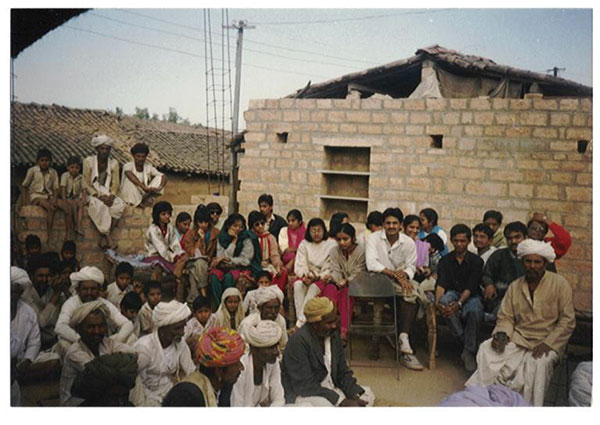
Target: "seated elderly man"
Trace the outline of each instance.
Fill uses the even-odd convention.
[[[70,325],[71,320],[75,311],[83,304],[89,302],[98,300],[106,306],[107,310],[108,333],[114,341],[125,343],[133,331],[133,323],[123,316],[117,307],[107,300],[99,297],[100,288],[104,281],[104,275],[101,270],[96,267],[90,266],[85,266],[80,271],[71,274],[70,279],[77,292],[77,295],[70,297],[63,305],[56,324],[55,331],[59,338],[55,351],[59,353],[62,358],[70,345],[80,339],[80,335]]]
[[[370,388],[359,386],[345,360],[340,335],[337,331],[337,312],[332,301],[324,297],[316,297],[307,302],[304,309],[307,323],[291,336],[283,355],[282,370],[282,381],[285,391],[286,402],[295,406],[331,407],[333,406],[350,407],[373,406],[375,397]]]
[[[61,406],[77,406],[85,401],[81,398],[75,397],[70,393],[73,383],[79,374],[83,373],[87,363],[101,356],[116,353],[132,353],[133,349],[127,345],[107,337],[109,311],[105,302],[99,299],[81,304],[71,315],[69,324],[78,334],[80,338],[69,347],[65,355],[59,387]]]
[[[169,302],[159,302],[153,311],[152,316],[154,328],[153,332],[138,339],[134,346],[138,356],[139,373],[142,383],[142,391],[137,394],[132,401],[137,406],[160,406],[164,397],[175,383],[196,370],[188,345],[182,340],[185,324],[192,312],[186,304],[173,300]]]
[[[288,335],[286,329],[286,323],[284,317],[279,313],[284,297],[283,292],[275,285],[264,287],[252,291],[256,294],[257,310],[248,315],[239,325],[239,331],[245,338],[245,330],[249,327],[255,326],[262,320],[267,320],[274,321],[280,327],[282,331],[279,343],[280,351],[284,350],[288,340]]]
[[[38,382],[42,379],[58,375],[60,368],[60,361],[57,355],[47,355],[52,353],[40,353],[41,344],[40,331],[37,315],[33,309],[20,298],[23,292],[31,283],[27,274],[24,270],[16,267],[11,267],[10,304],[11,321],[10,326],[11,377],[11,406],[21,406],[21,400],[19,382]]]
[[[493,337],[482,343],[477,354],[478,368],[465,384],[466,387],[487,385],[498,383],[521,393],[530,405],[541,406],[556,363],[564,350],[575,327],[575,317],[572,299],[572,288],[564,278],[545,269],[555,258],[554,250],[548,243],[528,239],[518,244],[517,257],[522,260],[525,270],[525,276],[519,278],[511,283],[502,301]]]
[[[182,381],[195,384],[201,391],[207,407],[231,407],[231,389],[237,381],[244,367],[240,361],[245,349],[244,339],[234,330],[223,327],[214,327],[202,335],[197,345],[195,356],[200,366],[200,370],[189,375]]]
[[[231,407],[280,407],[285,405],[284,391],[281,382],[281,372],[279,362],[279,343],[282,333],[286,333],[272,320],[261,320],[255,325],[247,326],[240,332],[250,347],[249,351],[244,354],[241,359],[243,370],[232,390],[231,401]]]

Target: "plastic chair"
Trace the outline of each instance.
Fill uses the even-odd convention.
[[[392,281],[384,275],[380,273],[362,273],[355,279],[349,283],[348,297],[358,298],[393,299],[393,322],[384,322],[382,317],[382,323],[350,321],[348,328],[348,341],[350,360],[352,359],[352,344],[351,339],[352,335],[384,336],[392,336],[394,341],[397,339],[397,312],[396,293],[394,285]],[[394,343],[397,368],[397,379],[399,380],[400,373],[399,352],[399,343]],[[350,303],[348,298],[348,313],[351,318]]]

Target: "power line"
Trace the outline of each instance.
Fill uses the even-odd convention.
[[[268,22],[251,22],[256,25],[290,25],[303,24],[301,25],[310,24],[323,24],[343,22],[356,21],[384,18],[390,17],[403,16],[422,14],[438,13],[441,12],[450,11],[453,9],[438,9],[434,10],[431,10],[408,12],[393,13],[374,15],[352,18],[346,18],[322,20],[308,21],[290,21]]]

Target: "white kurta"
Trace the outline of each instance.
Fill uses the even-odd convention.
[[[143,398],[133,401],[136,406],[160,406],[164,397],[175,383],[196,370],[188,345],[183,340],[172,344],[165,349],[161,346],[157,331],[142,337],[133,345],[138,355],[138,365],[143,391]]]
[[[115,197],[112,206],[109,207],[96,196],[88,196],[89,203],[88,206],[88,214],[90,218],[94,223],[101,234],[108,234],[111,227],[112,219],[119,219],[123,214],[126,205],[119,197]],[[88,157],[84,161],[84,167],[90,167],[91,171],[91,185],[98,193],[98,195],[111,195],[110,189],[113,169],[119,166],[117,161],[112,158],[108,158],[107,175],[104,185],[101,185],[98,180],[98,166],[97,155]]]
[[[231,395],[231,407],[260,407],[261,403],[268,400],[270,402],[268,407],[280,407],[285,405],[284,391],[281,381],[281,374],[279,358],[274,364],[266,364],[263,370],[263,379],[261,385],[254,385],[254,367],[252,358],[252,354],[249,352],[243,355],[240,360],[244,367],[244,369],[233,387]]]
[[[40,331],[37,316],[35,312],[31,307],[20,299],[17,304],[16,316],[10,323],[10,344],[11,360],[14,359],[19,363],[26,359],[33,362],[39,354],[41,347]]]
[[[127,293],[132,291],[133,287],[131,284],[126,287],[125,290],[121,290],[115,281],[107,286],[107,300],[111,302],[114,306],[120,309],[120,304],[123,298]]]
[[[160,229],[157,225],[153,224],[150,225],[145,234],[145,247],[147,251],[147,256],[160,256],[168,262],[174,262],[174,258],[184,253],[177,236],[173,225],[169,223],[167,226],[167,231],[164,237]]]
[[[118,195],[123,201],[131,205],[136,206],[141,204],[144,192],[127,177],[125,173],[129,171],[135,175],[139,181],[149,187],[158,188],[162,181],[163,174],[158,171],[155,167],[147,162],[144,163],[143,172],[138,172],[135,167],[135,163],[133,161],[125,164],[123,166],[120,186]],[[154,193],[157,195],[161,195],[162,191]]]
[[[59,387],[60,399],[61,406],[77,406],[85,400],[71,396],[71,387],[78,374],[83,372],[86,364],[96,357],[82,341],[78,341],[70,346],[65,356],[63,364]],[[106,355],[116,353],[134,353],[133,348],[125,344],[113,340],[109,338],[104,338],[99,347],[99,355]]]
[[[215,314],[211,314],[207,321],[206,325],[202,325],[195,316],[192,316],[186,323],[184,330],[184,340],[186,340],[190,337],[195,336],[193,337],[198,337],[207,329],[214,327],[216,322],[217,318]]]
[[[71,344],[79,340],[80,336],[74,329],[70,327],[70,321],[73,314],[83,303],[78,294],[71,297],[64,303],[55,327],[55,331],[59,339]],[[108,309],[110,314],[107,320],[110,338],[121,343],[125,342],[133,331],[133,323],[120,313],[120,310],[107,300],[103,298],[98,298]]]

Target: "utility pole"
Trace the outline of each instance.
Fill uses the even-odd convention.
[[[565,71],[566,69],[567,68],[562,68],[554,67],[551,69],[547,69],[546,72],[548,72],[552,71],[554,77],[558,77],[558,72],[561,71]]]
[[[237,212],[238,169],[237,158],[237,152],[238,148],[237,143],[233,142],[238,132],[239,104],[240,102],[241,75],[243,37],[244,29],[254,29],[256,26],[248,26],[247,22],[240,20],[237,25],[235,23],[230,26],[226,26],[227,29],[237,29],[238,35],[236,46],[236,73],[234,99],[232,122],[232,139],[231,143],[232,169],[230,175],[230,188],[229,213]]]

